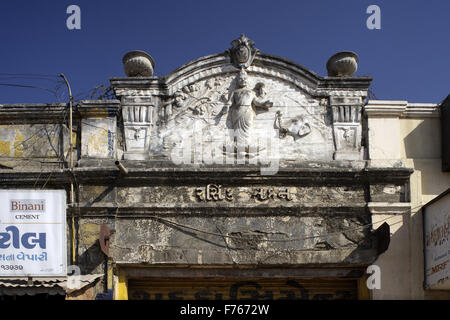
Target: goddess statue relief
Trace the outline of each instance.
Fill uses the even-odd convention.
[[[232,92],[228,101],[229,109],[231,113],[231,120],[233,128],[235,132],[235,137],[239,143],[246,143],[249,139],[256,114],[256,109],[258,108],[266,111],[273,106],[273,103],[269,101],[264,101],[265,96],[264,85],[262,82],[258,83],[253,90],[248,88],[248,77],[245,70],[241,70],[237,79],[237,86],[239,87]]]

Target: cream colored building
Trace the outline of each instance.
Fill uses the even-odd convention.
[[[375,264],[379,266],[381,271],[381,288],[372,290],[372,299],[450,299],[450,291],[424,290],[423,284],[424,280],[423,227],[421,207],[450,187],[450,172],[443,172],[441,155],[442,143],[449,143],[441,135],[441,122],[439,108],[439,104],[421,103],[410,103],[406,101],[369,100],[364,111],[367,121],[368,134],[367,138],[368,150],[368,157],[375,166],[379,167],[390,166],[405,166],[414,170],[410,178],[410,207],[405,207],[403,203],[386,203],[384,207],[377,206],[372,208],[373,222],[391,217],[387,220],[390,225],[391,235],[389,249],[378,258]]]

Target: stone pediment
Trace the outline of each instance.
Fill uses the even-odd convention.
[[[334,159],[362,160],[360,114],[371,79],[367,77],[322,77],[300,65],[279,57],[262,53],[253,47],[252,41],[242,36],[232,42],[232,47],[223,53],[206,56],[186,64],[164,77],[142,77],[112,78],[111,82],[116,94],[121,100],[125,142],[124,158],[132,160],[163,158],[174,162],[195,164],[228,163],[225,158],[242,156],[247,162],[275,160],[279,161],[316,160],[330,161]],[[238,136],[243,139],[244,151],[238,149]]]

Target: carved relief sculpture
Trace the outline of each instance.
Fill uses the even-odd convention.
[[[229,110],[231,113],[231,120],[234,131],[236,141],[246,146],[250,140],[251,132],[256,114],[256,108],[266,111],[273,106],[273,103],[269,101],[264,101],[264,83],[258,83],[253,90],[248,88],[248,77],[246,71],[242,69],[237,78],[237,84],[238,88],[233,91],[229,99],[228,104],[230,105]]]
[[[330,97],[330,105],[332,113],[333,127],[335,142],[335,146],[336,150],[334,156],[334,160],[357,160],[361,159],[361,114],[362,102],[361,98],[341,97]]]
[[[288,135],[293,137],[294,141],[298,140],[298,139],[307,135],[311,132],[311,127],[307,120],[305,120],[301,115],[293,119],[289,120],[286,124],[282,123],[282,115],[281,111],[277,111],[276,116],[274,127],[279,130],[279,134],[281,139],[285,139]]]
[[[148,158],[148,153],[147,149],[149,144],[151,125],[153,121],[152,116],[153,106],[149,105],[127,105],[122,107],[122,113],[124,124],[125,142],[125,151],[124,158],[128,160],[142,160]]]
[[[230,60],[233,65],[237,68],[242,69],[248,68],[252,63],[255,56],[259,51],[258,49],[254,48],[254,42],[246,37],[243,33],[239,38],[231,42],[232,48],[231,48],[225,52],[230,56]]]
[[[198,61],[191,74],[182,68],[159,82],[166,81],[167,89],[163,95],[156,80],[145,80],[147,84],[139,84],[139,88],[116,89],[122,100],[122,110],[124,122],[124,159],[141,160],[153,157],[170,159],[183,156],[184,161],[195,164],[211,161],[223,161],[243,155],[247,159],[255,157],[254,161],[267,161],[271,159],[301,160],[310,159],[330,160],[347,158],[358,152],[359,131],[352,131],[358,124],[356,110],[346,111],[348,107],[361,109],[360,104],[334,101],[329,101],[328,92],[316,90],[300,77],[294,77],[287,67],[261,63],[275,58],[259,54],[252,41],[243,35],[232,42],[232,47],[224,54],[214,55],[214,64]],[[351,129],[345,132],[339,128]],[[345,98],[353,92],[345,93]]]

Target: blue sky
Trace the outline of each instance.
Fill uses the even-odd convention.
[[[371,88],[378,99],[407,100],[411,102],[441,102],[450,92],[450,0],[406,1],[325,0],[309,1],[260,0],[256,1],[233,0],[137,1],[90,0],[82,1],[49,0],[31,1],[16,0],[0,2],[0,34],[2,46],[0,52],[0,83],[38,86],[53,90],[57,84],[56,77],[31,78],[27,76],[16,77],[7,74],[36,74],[55,75],[63,73],[67,76],[74,94],[80,97],[94,87],[109,82],[109,77],[124,77],[122,56],[130,50],[145,50],[155,59],[155,76],[164,76],[185,63],[207,55],[222,52],[230,47],[230,42],[243,33],[256,43],[256,47],[263,52],[287,58],[312,70],[322,76],[326,75],[326,63],[329,57],[339,51],[354,51],[360,56],[357,75],[374,77]],[[40,89],[21,88],[0,85],[0,103],[54,102],[58,99],[51,93]],[[76,3],[81,9],[81,30],[68,30],[66,26],[66,7]],[[366,8],[373,3],[381,8],[381,30],[368,30]],[[64,93],[64,87],[57,92]]]

